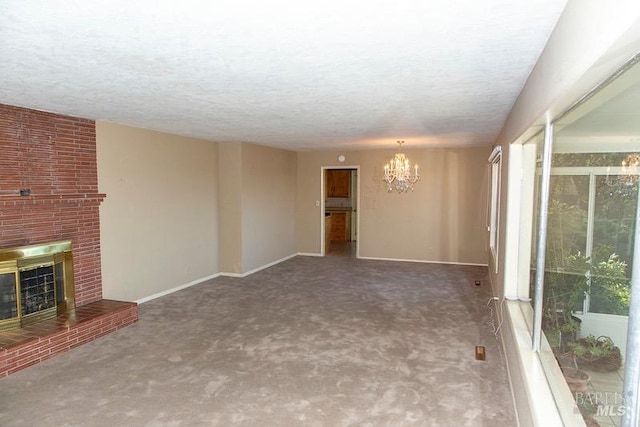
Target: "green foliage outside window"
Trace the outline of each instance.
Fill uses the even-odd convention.
[[[591,266],[590,277],[591,284],[589,289],[590,299],[590,304],[589,311],[592,312],[628,316],[630,303],[631,289],[630,282],[626,275],[626,263],[620,260],[618,255],[614,253],[610,255],[607,260],[598,262]]]
[[[631,289],[630,282],[630,266],[633,255],[637,193],[623,196],[614,192],[604,181],[604,175],[595,175],[595,181],[590,181],[588,174],[578,175],[551,175],[546,256],[545,292],[549,292],[557,297],[564,287],[571,296],[570,301],[571,312],[582,311],[584,295],[589,294],[589,312],[619,315],[628,315]],[[556,153],[553,157],[553,167],[596,167],[619,166],[629,153]],[[575,266],[578,260],[586,262],[588,266],[584,290],[581,297],[577,298],[575,292],[581,292],[576,282],[581,282],[582,266]],[[590,193],[594,195],[592,215],[594,219],[591,236],[587,236],[588,229]],[[583,256],[587,249],[588,237],[592,242],[593,248],[589,258]],[[591,182],[595,183],[595,189],[590,191]]]

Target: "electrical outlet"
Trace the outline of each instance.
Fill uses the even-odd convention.
[[[484,361],[486,358],[485,347],[483,346],[476,346],[475,349],[475,359],[478,360]]]

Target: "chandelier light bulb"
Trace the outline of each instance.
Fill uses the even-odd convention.
[[[395,190],[399,193],[403,193],[410,190],[413,191],[413,184],[419,180],[420,178],[418,170],[418,164],[414,165],[413,172],[409,160],[403,152],[399,152],[386,164],[385,164],[383,169],[384,173],[384,177],[383,179],[386,183],[387,191],[391,192]],[[400,151],[404,141],[397,141],[400,147]]]
[[[621,163],[621,173],[616,178],[612,178],[609,173],[610,168],[607,168],[607,175],[603,182],[612,188],[611,195],[618,195],[624,197],[630,197],[637,194],[637,186],[640,174],[640,154],[636,153],[631,153]]]

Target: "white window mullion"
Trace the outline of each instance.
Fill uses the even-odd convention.
[[[493,260],[495,273],[498,273],[499,241],[499,219],[500,203],[501,181],[501,147],[497,145],[491,154],[488,160],[491,166],[490,173],[490,194],[489,231],[489,245]]]
[[[585,256],[591,258],[593,251],[593,245],[595,225],[595,207],[596,185],[596,176],[592,171],[589,175],[589,194],[588,198],[587,221],[586,241]],[[588,291],[585,295],[585,299],[583,305],[583,312],[586,313],[589,309],[590,299]],[[589,279],[589,287],[590,285],[590,277]]]

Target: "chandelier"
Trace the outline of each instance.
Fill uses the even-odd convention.
[[[408,159],[403,152],[398,152],[384,167],[384,177],[383,179],[386,183],[388,192],[395,190],[399,193],[403,193],[413,189],[413,184],[420,179],[418,172],[418,165],[414,165],[413,173]],[[404,141],[397,141],[401,151]]]
[[[608,174],[604,181],[605,184],[613,188],[610,195],[618,195],[624,197],[630,197],[635,195],[638,191],[637,185],[639,180],[640,168],[640,154],[636,153],[631,153],[621,163],[621,174],[616,177],[616,179],[612,179]]]

